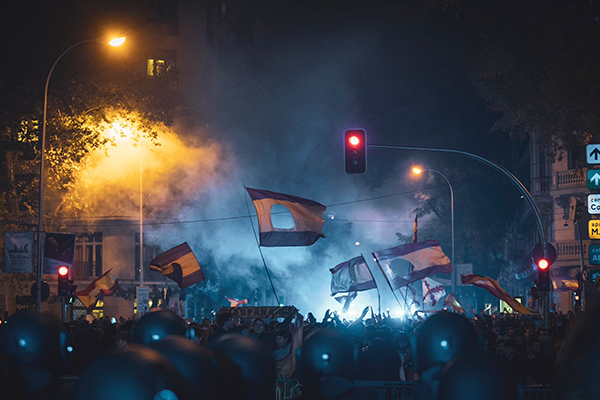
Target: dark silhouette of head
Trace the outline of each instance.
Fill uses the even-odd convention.
[[[12,393],[19,394],[23,398],[35,398],[42,395],[46,398],[58,389],[60,375],[68,353],[69,336],[65,328],[57,317],[51,314],[27,311],[17,313],[0,327],[0,387],[3,393]]]
[[[131,345],[130,350],[105,354],[94,361],[90,365],[80,376],[72,396],[73,400],[102,400],[106,399],[119,400],[175,400],[191,400],[191,392],[185,381],[173,364],[155,350],[137,345]]]
[[[210,349],[221,357],[220,363],[222,367],[226,366],[226,362],[221,359],[225,357],[238,367],[242,380],[246,398],[251,400],[270,399],[274,397],[276,375],[275,362],[270,350],[266,345],[259,341],[251,338],[236,334],[226,334],[208,345]]]
[[[138,323],[132,330],[132,342],[144,345],[148,345],[154,342],[161,340],[170,335],[176,335],[184,337],[189,337],[191,333],[185,321],[179,316],[170,310],[161,309],[149,313],[143,316]]]
[[[352,342],[338,330],[332,329],[322,329],[310,336],[303,345],[301,352],[301,363],[300,367],[303,390],[308,397],[319,398],[331,398],[339,396],[350,390],[354,372],[355,351]]]
[[[186,381],[193,393],[202,393],[202,400],[213,400],[217,398],[216,370],[216,364],[208,350],[180,336],[173,336],[173,335],[152,344],[151,348],[157,351],[170,361],[177,369],[181,375]]]
[[[476,331],[466,317],[458,314],[445,312],[436,314],[428,318],[421,326],[418,330],[414,340],[413,346],[415,357],[415,367],[417,371],[422,377],[429,370],[433,368],[440,369],[455,357],[460,355],[466,351],[472,350],[478,346],[478,336]]]

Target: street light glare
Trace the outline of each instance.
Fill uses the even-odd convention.
[[[420,168],[416,167],[415,167],[412,169],[413,173],[418,174],[419,174],[423,171]]]
[[[108,44],[112,46],[115,47],[121,46],[126,40],[126,37],[121,37],[113,39]]]

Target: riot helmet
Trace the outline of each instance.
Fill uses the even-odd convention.
[[[143,316],[138,323],[132,330],[132,342],[144,345],[148,345],[153,342],[163,339],[169,335],[176,335],[190,338],[193,334],[193,330],[189,329],[185,321],[179,315],[169,310],[162,309],[148,313]]]

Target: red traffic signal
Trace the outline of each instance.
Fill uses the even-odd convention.
[[[364,173],[366,170],[366,131],[362,129],[345,130],[344,143],[344,147],[345,169],[346,173]]]
[[[69,292],[70,284],[72,283],[69,279],[69,267],[65,266],[58,266],[58,296],[68,296]]]
[[[538,268],[538,269],[545,270],[549,267],[549,262],[545,259],[540,259],[537,264]]]
[[[538,275],[536,284],[538,291],[545,292],[550,291],[551,282],[550,275],[550,267],[556,259],[556,249],[550,243],[546,243],[545,253],[543,243],[540,243],[533,248],[531,253],[532,259],[537,268],[537,275]]]

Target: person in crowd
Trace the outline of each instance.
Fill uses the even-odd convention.
[[[215,341],[222,336],[223,336],[230,332],[235,326],[235,322],[231,313],[227,312],[222,313],[218,314],[217,319],[218,328],[215,332],[211,334],[209,342]]]
[[[118,351],[125,351],[129,349],[128,343],[130,339],[130,335],[129,332],[125,331],[119,331],[113,338],[114,343]]]

